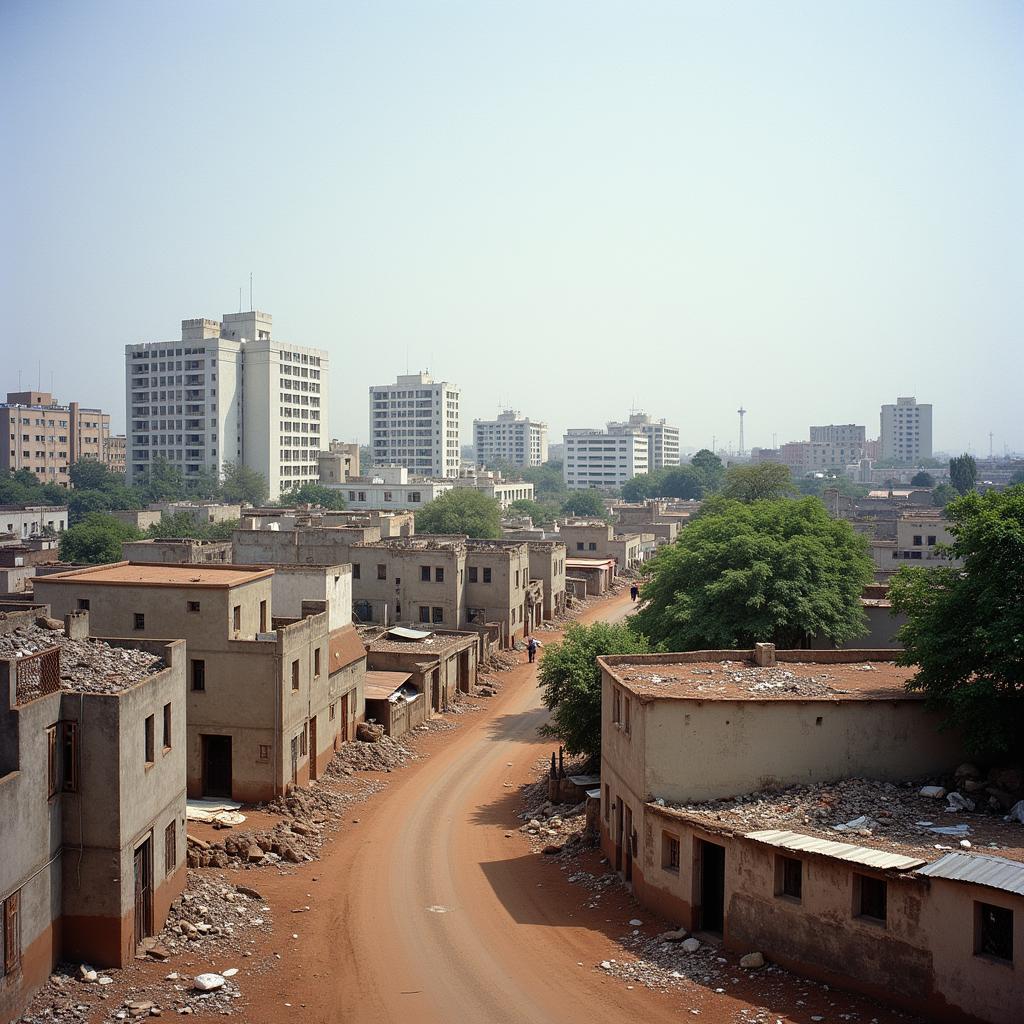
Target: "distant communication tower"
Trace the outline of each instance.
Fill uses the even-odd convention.
[[[742,406],[738,409],[739,421],[739,454],[741,457],[744,453],[744,418],[746,411]]]

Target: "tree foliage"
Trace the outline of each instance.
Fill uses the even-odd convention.
[[[691,457],[690,465],[699,471],[702,477],[704,489],[708,491],[717,491],[721,487],[725,472],[723,464],[720,458],[708,449],[701,449]]]
[[[975,459],[970,455],[965,453],[949,460],[950,484],[962,495],[973,490],[977,476],[977,469]]]
[[[312,482],[306,482],[282,492],[280,500],[280,505],[311,505],[332,510],[343,510],[346,506],[341,489]]]
[[[563,503],[561,511],[565,515],[570,516],[604,518],[606,514],[604,499],[599,491],[592,489],[574,491],[570,493]]]
[[[910,482],[913,487],[930,488],[935,485],[935,477],[930,473],[925,470],[921,470],[912,477]]]
[[[866,620],[859,601],[863,587],[874,578],[866,541],[844,521],[832,520],[819,500],[812,498],[744,503],[714,497],[672,545],[665,546],[645,568],[644,604],[630,623],[662,649],[683,650],[750,647],[757,642],[772,642],[783,648],[799,647],[816,635],[840,643],[864,633]]]
[[[622,496],[625,501],[638,502],[652,498],[669,497],[684,499],[698,499],[702,497],[706,489],[704,473],[690,465],[671,468],[653,471],[649,473],[635,476],[623,485]]]
[[[473,488],[453,488],[427,504],[415,514],[415,528],[417,533],[438,534],[463,534],[473,538],[495,539],[501,537],[501,510],[498,501]]]
[[[795,490],[789,467],[778,463],[763,463],[755,465],[740,465],[732,466],[726,471],[722,495],[728,499],[748,503],[761,500],[776,500],[792,494]]]
[[[541,728],[541,734],[558,740],[571,756],[585,755],[595,761],[599,756],[601,733],[601,672],[594,659],[602,655],[648,653],[648,642],[625,624],[595,623],[591,625],[572,624],[567,628],[562,642],[552,644],[544,650],[539,671],[543,702],[551,712],[551,721]]]
[[[932,502],[934,507],[939,508],[944,508],[960,496],[957,491],[950,483],[939,483],[932,491]]]
[[[909,688],[926,693],[929,704],[941,714],[946,726],[961,729],[969,749],[977,755],[1020,752],[1024,730],[1024,486],[1015,486],[1003,492],[971,493],[953,502],[947,510],[954,539],[949,553],[963,560],[962,567],[902,568],[889,587],[894,610],[909,616],[898,635],[904,646],[898,661],[918,668]]]
[[[142,539],[142,534],[137,529],[109,515],[97,511],[87,515],[83,521],[67,529],[60,537],[59,553],[61,560],[74,563],[101,564],[120,561],[122,557],[122,542]]]
[[[203,540],[230,540],[235,530],[239,528],[240,523],[238,519],[224,520],[212,523],[208,522],[197,522],[187,511],[180,511],[170,515],[164,513],[159,522],[152,525],[146,530],[146,536],[151,539],[188,538]]]
[[[559,506],[528,499],[518,499],[508,505],[507,514],[517,516],[529,516],[535,526],[545,522],[550,522],[557,515],[560,510]]]
[[[258,506],[266,501],[268,493],[268,484],[264,475],[240,463],[226,461],[223,466],[223,476],[221,486],[221,495],[226,502]]]

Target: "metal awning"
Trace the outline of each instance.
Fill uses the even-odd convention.
[[[820,837],[782,830],[765,830],[745,834],[745,838],[779,848],[822,855],[880,870],[909,870],[920,867],[926,863],[923,859],[892,853],[888,851],[864,847],[828,840]]]
[[[976,884],[1019,895],[1024,895],[1024,864],[1001,857],[987,855],[952,852],[920,869],[917,874],[928,877],[948,879]]]
[[[388,636],[399,640],[416,641],[422,641],[432,636],[432,631],[428,631],[412,629],[405,627],[394,627],[388,630]]]
[[[364,694],[366,699],[387,699],[407,681],[411,678],[412,674],[407,672],[375,670],[368,670],[365,675]]]

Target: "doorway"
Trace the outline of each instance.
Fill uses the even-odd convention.
[[[349,741],[349,693],[345,693],[341,698],[340,709],[341,718],[340,729],[340,738],[343,743]]]
[[[440,681],[439,674],[439,669],[434,669],[431,675],[431,683],[432,709],[436,712],[440,713],[441,709]]]
[[[291,782],[297,786],[298,780],[299,737],[296,736],[291,739],[290,749],[291,763]]]
[[[633,847],[633,831],[632,812],[630,808],[626,805],[624,815],[624,831],[625,853],[624,878],[627,883],[631,883],[632,879]]]
[[[623,817],[624,806],[621,798],[617,798],[615,806],[615,864],[614,868],[617,873],[622,870]]]
[[[215,797],[232,798],[232,737],[223,735],[201,735],[203,775],[202,776],[202,791],[204,797]]]
[[[698,927],[702,930],[722,935],[724,924],[725,854],[724,846],[698,839],[698,867],[700,899],[699,904]]]
[[[313,715],[309,721],[309,773],[311,782],[317,780],[317,716]]]
[[[154,933],[153,924],[152,891],[152,851],[151,838],[147,838],[134,852],[134,943],[136,950],[143,940]]]

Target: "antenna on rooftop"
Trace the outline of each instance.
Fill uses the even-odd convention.
[[[253,297],[253,275],[250,271],[249,280],[250,302],[250,310],[254,310]]]
[[[743,455],[743,417],[747,415],[747,411],[742,405],[736,410],[740,415],[740,455]]]
[[[242,290],[242,286],[239,286],[239,313],[243,312],[242,303],[243,294]]]

